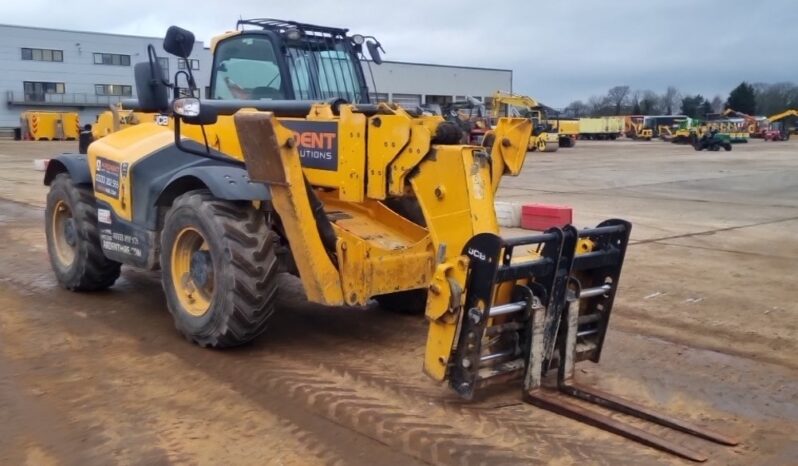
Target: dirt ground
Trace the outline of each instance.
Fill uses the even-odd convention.
[[[45,190],[31,160],[74,149],[75,144],[0,141],[0,464],[364,464],[682,464],[682,460],[522,403],[517,386],[465,404],[421,374],[426,325],[423,317],[396,315],[377,308],[325,308],[305,302],[296,279],[282,276],[279,311],[267,333],[251,345],[234,350],[213,351],[197,348],[179,337],[166,310],[158,274],[125,269],[122,279],[108,292],[78,295],[58,288],[50,271],[42,227]],[[723,447],[654,427],[654,432],[709,453],[711,464],[795,464],[798,460],[798,198],[798,142],[737,144],[732,152],[694,152],[690,147],[658,142],[580,142],[576,148],[529,156],[522,176],[504,179],[500,199],[572,205],[577,227],[590,226],[606,218],[619,217],[633,221],[634,229],[602,363],[580,365],[579,379],[742,439],[738,447]]]

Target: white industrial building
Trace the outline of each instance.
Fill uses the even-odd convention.
[[[212,55],[201,41],[197,42],[188,64],[163,52],[161,38],[7,25],[0,25],[0,96],[4,97],[0,112],[0,129],[19,128],[19,114],[26,110],[59,111],[78,111],[82,123],[93,123],[97,114],[122,99],[135,97],[133,64],[147,60],[147,44],[154,44],[163,64],[171,74],[190,65],[202,89],[209,85]],[[368,64],[374,77],[373,96],[380,100],[392,101],[406,105],[439,104],[470,96],[483,99],[497,90],[512,91],[512,70],[386,61],[381,65]]]

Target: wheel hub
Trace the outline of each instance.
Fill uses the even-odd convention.
[[[75,226],[75,222],[73,218],[71,218],[64,222],[64,232],[63,232],[66,243],[71,247],[75,247],[77,240],[77,234]]]
[[[52,208],[52,220],[48,230],[51,237],[50,245],[52,246],[51,255],[64,267],[69,267],[74,262],[79,238],[78,229],[78,225],[73,217],[71,209],[69,205],[65,199],[59,199]]]
[[[209,251],[204,250],[194,251],[191,257],[189,273],[191,279],[198,288],[204,288],[213,281],[213,265]]]
[[[175,287],[175,292],[182,307],[190,316],[199,317],[205,315],[209,310],[213,299],[214,285],[213,260],[204,237],[198,230],[192,227],[186,227],[179,232],[172,247],[171,260],[171,266],[172,282]]]

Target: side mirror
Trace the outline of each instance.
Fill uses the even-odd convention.
[[[182,119],[185,123],[195,125],[208,125],[216,123],[218,119],[218,112],[215,107],[207,105],[202,105],[199,99],[195,98],[182,98],[173,100],[173,113]]]
[[[380,53],[381,45],[377,42],[372,40],[366,41],[366,46],[369,52],[370,57],[375,64],[380,65],[382,64],[382,59]]]
[[[195,41],[195,37],[192,32],[177,26],[170,26],[167,31],[163,43],[163,47],[165,51],[171,54],[184,59],[188,58],[191,54]]]

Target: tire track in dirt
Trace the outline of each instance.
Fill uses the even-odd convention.
[[[348,387],[359,386],[378,392],[380,398],[389,399],[396,403],[400,402],[408,411],[420,405],[424,406],[423,422],[431,423],[433,419],[445,420],[453,425],[472,426],[474,430],[463,434],[466,439],[470,437],[487,438],[516,452],[526,454],[528,458],[542,461],[555,457],[575,463],[589,462],[595,464],[617,464],[627,461],[650,464],[664,457],[659,453],[563,418],[532,407],[520,401],[520,386],[513,390],[514,396],[507,404],[496,407],[489,401],[469,403],[441,396],[421,387],[404,383],[384,373],[373,371],[367,363],[350,359],[345,363],[315,354],[313,373],[329,372],[335,375],[353,381]],[[302,366],[302,360],[314,357],[308,354],[290,353],[291,367]]]
[[[545,419],[551,415],[529,409],[510,417],[508,413],[482,414],[479,409],[458,407],[458,402],[440,396],[440,390],[431,383],[427,387],[400,382],[389,374],[373,370],[368,357],[357,362],[356,354],[327,358],[328,350],[341,347],[341,342],[310,329],[306,338],[314,342],[313,350],[303,349],[304,345],[293,345],[264,356],[258,353],[257,367],[253,367],[251,357],[245,357],[235,364],[223,361],[218,364],[204,364],[204,370],[217,379],[234,380],[240,392],[267,392],[278,398],[282,395],[298,402],[312,412],[423,461],[438,464],[517,464],[521,462],[545,462],[547,458],[560,457],[564,463],[589,461],[611,463],[630,458],[629,452],[617,453],[619,445],[612,442],[610,447],[597,449],[582,441],[579,432],[562,425],[562,420],[555,421],[552,428]],[[181,462],[187,458],[178,454],[180,441],[185,435],[186,427],[177,421],[157,433],[166,440],[165,450],[171,452],[170,459]],[[187,345],[175,354],[180,358],[194,360],[202,353],[200,349]],[[37,301],[45,299],[53,306],[58,305],[57,294],[28,296]],[[24,288],[38,288],[40,284],[25,283],[25,279],[5,278]],[[327,464],[339,463],[341,459],[321,453],[320,458]],[[320,444],[314,438],[304,446]],[[655,458],[644,454],[639,457],[650,461]],[[542,416],[543,421],[523,418]],[[113,350],[117,357],[121,350]]]
[[[207,375],[235,386],[235,390],[274,412],[274,400],[288,399],[299,407],[423,461],[439,464],[513,464],[549,461],[556,457],[561,464],[582,463],[617,464],[631,461],[649,464],[665,459],[658,453],[574,422],[518,403],[519,397],[514,394],[506,407],[486,411],[488,403],[465,405],[447,396],[431,382],[405,378],[408,370],[395,355],[398,348],[419,348],[415,320],[395,316],[377,315],[364,318],[326,309],[300,309],[306,306],[300,302],[298,315],[285,317],[280,324],[285,335],[267,335],[263,342],[243,352],[207,352],[181,343],[165,320],[137,314],[137,308],[164,308],[157,291],[140,292],[145,288],[159,288],[151,274],[128,271],[118,291],[105,296],[77,295],[68,301],[95,307],[101,302],[117,305],[125,316],[90,315],[90,319],[98,334],[108,334],[108,327],[135,338],[142,328],[149,326],[155,335],[167,335],[146,352],[169,353],[194,366],[201,360],[201,368]],[[41,262],[32,267],[28,256],[13,256],[8,270],[0,271],[0,280],[12,284],[35,302],[45,300],[56,307],[65,293],[55,292],[52,277]],[[286,417],[278,418],[278,423],[305,447],[325,464],[340,464],[343,458],[319,446],[325,443]],[[176,452],[186,429],[178,423],[158,432],[168,439],[167,450]],[[136,327],[129,327],[131,317],[145,320]],[[388,342],[386,347],[373,347],[375,340]],[[180,462],[187,458],[178,454],[173,459]],[[380,359],[388,359],[392,364],[378,364]],[[378,368],[394,365],[396,370]],[[84,327],[72,332],[90,331]]]
[[[214,377],[185,367],[185,362],[168,352],[150,355],[130,350],[139,344],[126,336],[112,335],[88,320],[78,324],[84,333],[60,329],[56,338],[46,339],[63,317],[75,315],[55,301],[45,303],[27,298],[26,302],[45,312],[62,312],[49,321],[50,329],[42,325],[41,318],[8,313],[0,315],[0,328],[7,358],[17,361],[20,367],[35,367],[37,371],[21,371],[17,379],[58,397],[56,403],[62,411],[55,419],[69,418],[71,431],[82,437],[84,442],[79,450],[66,450],[62,456],[67,462],[78,453],[99,463],[109,460],[128,462],[189,464],[222,462],[226,453],[233,453],[237,464],[270,464],[277,460],[285,464],[350,464],[327,440],[273,411],[266,411],[237,398],[237,393]],[[105,344],[109,351],[97,347],[96,340],[85,336],[104,331],[114,342]],[[8,304],[9,291],[0,286],[0,303]],[[236,444],[243,449],[235,453],[227,449]],[[250,427],[251,431],[242,431],[242,425]]]

